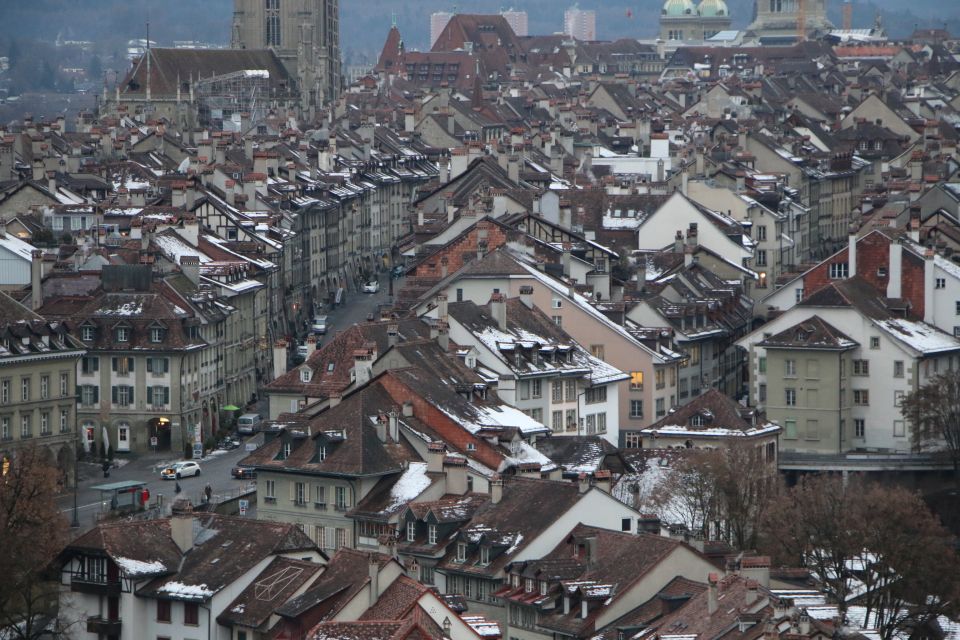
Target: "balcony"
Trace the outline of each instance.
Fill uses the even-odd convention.
[[[106,636],[114,636],[119,637],[121,633],[121,620],[107,620],[100,616],[93,616],[86,619],[86,629],[88,633],[94,633],[101,637]]]
[[[71,585],[71,590],[80,593],[86,593],[100,595],[119,595],[121,592],[121,583],[119,579],[114,581],[88,579],[81,575],[76,574],[72,576]]]

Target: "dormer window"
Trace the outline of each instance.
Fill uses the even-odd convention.
[[[520,585],[520,576],[517,574],[512,574],[511,577],[511,584],[513,588],[518,588]]]
[[[312,376],[312,370],[305,367],[300,370],[300,381],[304,383],[310,383]]]
[[[433,545],[437,543],[437,524],[428,524],[428,544]]]
[[[467,551],[467,547],[466,543],[461,542],[457,544],[456,555],[456,561],[459,563],[463,563],[466,561]]]
[[[485,566],[490,564],[490,546],[482,546],[480,550],[480,564]]]
[[[414,542],[416,534],[416,525],[415,521],[408,521],[406,528],[406,538],[407,542]]]
[[[331,362],[328,363],[326,370],[329,374],[333,372],[335,367],[335,363],[331,361]]]
[[[84,341],[93,341],[95,338],[95,328],[92,326],[83,326],[81,329],[81,339]]]
[[[519,368],[522,364],[522,355],[519,349],[518,348],[515,352],[515,367]]]
[[[153,327],[150,331],[150,339],[151,343],[158,343],[162,342],[164,333],[162,328],[157,327]]]
[[[117,342],[128,342],[130,338],[130,331],[128,327],[118,327],[116,330],[116,338]]]
[[[545,581],[540,581],[540,595],[543,596],[547,595],[548,587],[548,583]]]
[[[691,419],[691,426],[696,427],[702,427],[704,424],[704,419],[702,415],[696,413]]]
[[[531,578],[526,578],[525,581],[524,591],[527,593],[532,593],[534,589],[534,580]]]
[[[319,445],[317,451],[317,456],[319,461],[324,461],[327,456],[327,451],[325,446]]]
[[[285,442],[281,447],[281,449],[277,459],[280,460],[286,460],[289,456],[292,450],[292,446],[290,442]]]

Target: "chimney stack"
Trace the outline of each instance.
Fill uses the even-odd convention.
[[[501,331],[506,331],[507,327],[507,322],[506,303],[502,293],[493,293],[489,304],[491,316]]]
[[[850,225],[848,240],[848,276],[852,277],[856,275],[857,263],[857,243],[856,228],[854,224]]]
[[[379,579],[380,568],[378,559],[372,552],[369,556],[368,568],[369,586],[369,605],[373,606],[380,596]]]
[[[276,379],[283,375],[287,370],[287,343],[285,340],[281,339],[274,344],[273,351],[274,379]]]
[[[193,255],[180,255],[180,269],[183,274],[194,285],[199,286],[200,264],[199,256]]]
[[[172,515],[169,522],[172,541],[177,545],[181,552],[185,553],[193,547],[194,539],[194,524],[195,520],[192,505],[188,499],[183,498],[174,502],[172,506]]]
[[[718,585],[719,579],[717,573],[710,573],[708,577],[708,591],[707,595],[708,609],[708,614],[713,615],[718,610]]]
[[[404,402],[402,406],[402,415],[405,417],[414,417],[414,408],[412,402]]]
[[[43,254],[41,250],[35,249],[31,251],[31,308],[35,311],[41,307],[43,303],[42,278],[43,272]]]
[[[935,292],[935,280],[936,274],[934,266],[935,264],[935,254],[933,248],[929,247],[925,249],[924,258],[924,322],[932,325],[935,321],[935,304],[934,300]]]
[[[744,597],[744,604],[748,606],[752,605],[758,600],[758,590],[759,586],[756,580],[746,579],[745,586],[746,589]]]
[[[427,471],[434,473],[443,473],[443,464],[446,453],[446,445],[442,442],[432,442],[428,444],[427,459]]]
[[[317,338],[311,334],[306,338],[305,343],[307,350],[305,361],[309,360],[313,355],[316,351],[317,347]]]
[[[389,436],[393,442],[398,443],[399,441],[399,417],[396,410],[391,410],[388,417]]]
[[[529,309],[533,309],[533,287],[529,285],[522,285],[519,290],[519,296],[522,304]]]
[[[589,490],[590,486],[589,478],[585,472],[581,472],[578,477],[578,490],[580,494],[584,494]]]
[[[389,347],[393,347],[398,343],[399,335],[399,328],[397,323],[390,323],[387,328],[387,342]]]
[[[491,498],[490,500],[492,504],[497,504],[502,500],[503,488],[503,479],[499,474],[495,474],[490,481],[490,494]]]
[[[610,470],[603,469],[595,472],[594,477],[597,488],[609,494],[611,490],[612,479]]]
[[[888,280],[886,294],[888,298],[900,298],[902,295],[902,244],[897,240],[892,240],[889,245],[889,253]]]

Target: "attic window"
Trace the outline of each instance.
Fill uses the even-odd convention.
[[[292,444],[288,442],[283,444],[279,453],[276,460],[286,460],[289,456],[291,452],[292,448]]]
[[[691,426],[696,427],[702,427],[704,424],[704,419],[702,415],[696,413],[691,419]]]
[[[466,448],[468,452],[469,451],[472,452],[476,450],[476,446],[475,443],[469,442],[471,443],[468,443]]]
[[[312,370],[306,367],[300,370],[300,381],[304,383],[310,383],[312,376]]]
[[[116,338],[117,342],[128,342],[130,337],[130,333],[129,328],[125,327],[118,327],[116,330]]]
[[[456,557],[456,561],[459,563],[464,563],[466,560],[467,551],[467,547],[466,543],[461,542],[457,544]]]
[[[162,328],[157,327],[153,327],[150,331],[150,339],[151,343],[158,343],[162,342],[164,332]]]
[[[332,361],[328,363],[326,371],[329,373],[333,372],[335,367],[335,363]]]
[[[83,326],[81,329],[81,339],[84,341],[91,341],[95,339],[95,328],[91,326]]]
[[[482,546],[480,550],[480,564],[485,566],[490,564],[490,546]]]

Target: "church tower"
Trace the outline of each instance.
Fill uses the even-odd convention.
[[[339,43],[339,0],[234,0],[234,11],[231,47],[243,49],[272,49],[283,62],[293,77],[297,78],[304,108],[309,110],[332,101],[338,96],[341,83],[341,61]]]

